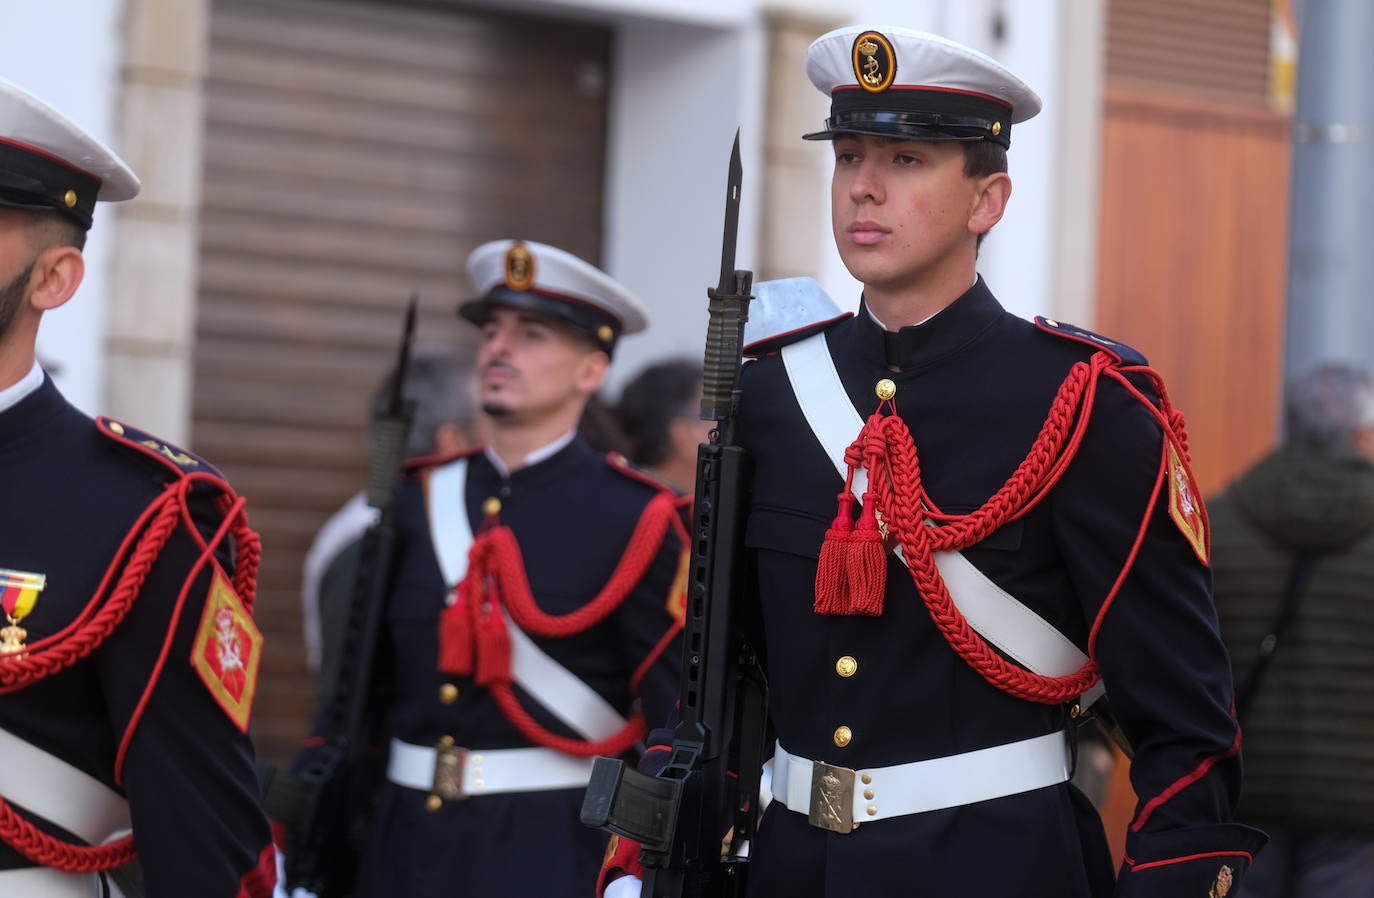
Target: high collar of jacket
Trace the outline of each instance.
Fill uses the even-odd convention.
[[[851,330],[855,348],[861,356],[882,366],[909,369],[935,363],[961,350],[1006,312],[979,276],[973,286],[952,303],[930,318],[916,325],[903,327],[896,331],[885,330],[875,322],[864,304],[854,318]]]
[[[547,482],[557,482],[562,478],[573,476],[577,468],[599,458],[599,453],[592,449],[579,434],[551,454],[511,472],[504,472],[496,467],[487,453],[480,453],[472,458],[480,460],[475,469],[483,472],[483,476],[499,481],[505,481],[513,484],[541,484]]]
[[[1374,530],[1374,463],[1352,452],[1330,454],[1294,447],[1288,447],[1272,453],[1243,475],[1229,490],[1241,512],[1260,530],[1277,544],[1296,549],[1339,550]]]
[[[0,413],[0,451],[4,451],[34,438],[44,423],[70,407],[50,377],[45,376],[41,386],[11,407]]]

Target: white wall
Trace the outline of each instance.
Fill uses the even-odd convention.
[[[646,363],[674,354],[700,357],[706,328],[706,290],[717,282],[720,269],[728,164],[735,133],[739,129],[744,174],[736,268],[753,268],[756,262],[758,197],[762,183],[762,91],[747,89],[763,80],[764,62],[761,30],[754,23],[730,30],[685,27],[639,20],[625,24],[617,33],[612,94],[605,260],[607,268],[650,307],[650,331],[622,342],[611,379],[612,392]]]
[[[122,0],[6,0],[0,12],[0,76],[18,84],[46,101],[96,137],[116,148],[114,114],[117,107]],[[63,307],[45,315],[38,339],[39,357],[58,369],[55,379],[70,401],[89,413],[98,413],[103,373],[103,343],[110,245],[113,231],[108,210],[98,206],[86,250],[86,277],[75,298]]]

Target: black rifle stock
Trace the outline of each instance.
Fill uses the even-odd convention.
[[[646,776],[613,759],[597,758],[582,810],[582,822],[640,841],[645,872],[644,895],[653,898],[725,898],[744,894],[747,863],[739,849],[752,838],[757,816],[757,793],[763,755],[766,685],[753,641],[758,632],[751,605],[741,596],[743,531],[750,472],[749,457],[735,441],[738,380],[753,272],[733,269],[742,173],[737,132],[731,158],[720,282],[709,294],[709,318],[703,374],[702,419],[717,421],[709,442],[699,446],[679,712],[680,718],[667,767],[656,777]],[[732,835],[728,850],[722,843],[728,827]]]
[[[366,775],[367,751],[372,721],[370,705],[378,632],[394,564],[396,535],[394,501],[415,405],[403,396],[413,337],[417,298],[412,294],[407,308],[400,350],[387,409],[374,422],[374,447],[367,492],[369,505],[379,510],[378,520],[364,533],[349,611],[338,678],[319,719],[317,736],[323,743],[303,768],[277,777],[286,799],[274,803],[282,810],[274,812],[270,792],[268,812],[287,827],[286,876],[288,891],[302,886],[322,898],[346,898],[352,891],[358,853],[374,778]]]

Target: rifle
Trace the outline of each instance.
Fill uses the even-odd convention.
[[[701,418],[718,422],[698,454],[678,723],[668,764],[658,777],[647,776],[614,759],[596,758],[581,812],[582,823],[639,841],[645,872],[644,895],[654,898],[729,898],[744,895],[747,864],[742,848],[753,837],[758,815],[758,790],[764,747],[766,684],[754,640],[759,632],[752,608],[742,601],[742,544],[750,469],[748,456],[735,441],[739,373],[753,274],[734,267],[742,171],[737,131],[730,161],[721,270],[717,288],[707,290],[709,319],[704,362]],[[731,827],[730,847],[722,852],[722,836]]]
[[[379,511],[378,519],[364,534],[343,643],[339,676],[317,722],[320,747],[308,752],[301,768],[275,778],[266,800],[268,814],[287,827],[286,878],[288,892],[300,886],[323,898],[343,898],[351,894],[374,776],[368,776],[366,752],[372,723],[371,698],[378,632],[396,555],[395,496],[415,405],[404,393],[414,333],[417,297],[412,293],[406,312],[399,354],[387,407],[374,421],[374,445],[367,491],[368,503]]]

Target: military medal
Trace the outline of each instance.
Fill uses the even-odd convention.
[[[18,624],[30,613],[46,583],[46,575],[7,569],[0,569],[0,603],[8,620],[8,625],[0,629],[0,658],[11,656],[23,657],[26,652],[25,640],[29,634]]]

